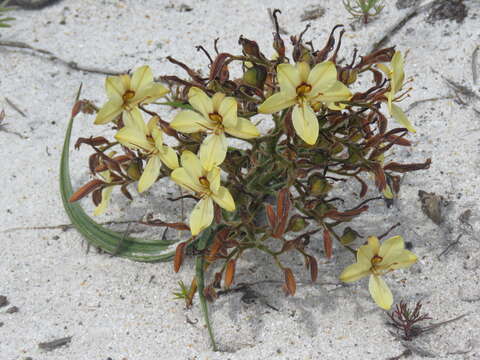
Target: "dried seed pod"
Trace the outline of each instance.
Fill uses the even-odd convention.
[[[257,42],[248,39],[243,37],[244,36],[240,36],[238,43],[242,46],[244,54],[247,55],[252,56],[256,58],[263,58],[258,45]]]

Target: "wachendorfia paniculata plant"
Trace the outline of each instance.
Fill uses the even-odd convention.
[[[294,254],[300,254],[313,282],[318,278],[318,256],[332,257],[334,241],[357,256],[357,262],[343,270],[340,279],[348,283],[369,275],[369,290],[375,302],[384,309],[390,309],[394,299],[382,276],[394,270],[412,265],[418,258],[405,248],[400,235],[381,242],[373,235],[357,250],[352,246],[359,233],[344,224],[358,216],[367,214],[370,200],[393,199],[400,189],[400,174],[428,168],[431,162],[404,164],[388,159],[388,152],[395,146],[412,146],[406,135],[416,131],[398,104],[406,96],[403,54],[392,46],[359,57],[356,50],[348,63],[337,62],[343,32],[338,25],[331,32],[325,45],[318,49],[303,40],[304,33],[290,38],[293,50],[289,58],[277,25],[273,41],[274,56],[268,58],[255,41],[240,37],[241,54],[219,53],[213,58],[201,47],[210,60],[207,76],[170,56],[168,60],[186,70],[187,78],[170,75],[160,76],[156,81],[148,65],[139,67],[130,74],[108,77],[105,84],[108,101],[98,108],[89,101],[77,99],[67,133],[62,159],[61,189],[66,209],[74,224],[91,243],[107,252],[142,261],[173,260],[174,272],[179,271],[186,256],[196,256],[196,274],[190,286],[183,284],[176,296],[191,305],[195,294],[198,294],[214,346],[205,300],[213,301],[219,288],[229,288],[234,284],[236,266],[247,251],[258,251],[269,255],[284,279],[283,292],[293,296],[296,291],[296,276],[286,264]],[[164,178],[169,179],[186,191],[184,195],[170,201],[194,200],[188,222],[169,222],[148,216],[144,224],[176,229],[187,234],[180,242],[138,239],[103,228],[85,214],[76,201],[90,194],[95,205],[94,215],[100,215],[107,209],[111,194],[118,190],[131,200],[133,186],[142,194]],[[76,146],[89,145],[93,151],[88,164],[94,178],[73,193],[68,172],[68,149],[73,118],[80,112],[95,114],[95,124],[112,127],[117,132],[112,140],[101,135],[78,139]],[[352,182],[358,189],[358,205],[345,209],[343,199],[333,196],[338,183]],[[178,110],[172,118],[164,119],[155,111],[162,105]],[[310,241],[323,241],[324,255],[316,254],[307,248]],[[365,199],[373,180],[378,197]],[[357,85],[359,77],[370,84],[361,91]],[[240,70],[243,75],[235,79],[229,74],[232,69]]]

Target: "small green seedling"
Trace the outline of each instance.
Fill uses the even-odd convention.
[[[347,11],[355,18],[363,18],[363,23],[367,24],[370,17],[376,16],[384,9],[384,4],[382,0],[343,0],[343,4]]]

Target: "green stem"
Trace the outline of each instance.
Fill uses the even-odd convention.
[[[204,265],[205,261],[203,255],[198,255],[196,258],[196,271],[197,287],[201,308],[207,328],[211,342],[213,351],[217,351],[217,347],[215,341],[214,336],[209,317],[208,310],[208,305],[204,293]]]

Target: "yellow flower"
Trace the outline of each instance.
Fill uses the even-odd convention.
[[[340,280],[346,282],[352,282],[360,279],[370,274],[369,285],[369,290],[372,297],[378,306],[386,310],[390,309],[393,302],[393,297],[391,292],[387,285],[381,277],[383,275],[393,270],[409,267],[417,261],[417,256],[404,248],[404,242],[401,236],[395,236],[384,241],[381,246],[377,237],[372,236],[368,238],[368,243],[360,247],[357,252],[357,263],[351,265],[344,269],[340,276]]]
[[[124,114],[136,108],[140,104],[148,104],[163,96],[170,91],[158,83],[153,82],[153,75],[151,69],[147,66],[142,66],[135,71],[131,77],[127,74],[116,76],[107,77],[105,84],[106,92],[108,96],[109,100],[100,110],[97,115],[95,120],[95,124],[104,124],[113,120],[123,112]]]
[[[277,68],[277,76],[280,87],[280,92],[271,96],[263,103],[258,108],[259,113],[271,114],[284,109],[293,106],[292,121],[296,132],[300,138],[310,145],[315,144],[318,137],[319,129],[319,124],[315,113],[323,103],[329,108],[336,110],[343,108],[335,103],[337,102],[351,99],[351,93],[347,87],[337,79],[337,71],[334,63],[330,61],[326,61],[311,68],[306,62],[299,62],[294,66],[290,64],[280,64]]]
[[[383,64],[377,64],[378,68],[385,73],[390,80],[390,90],[386,94],[389,113],[394,119],[411,132],[417,132],[401,108],[394,104],[393,103],[395,95],[402,89],[405,77],[404,70],[404,60],[400,51],[396,51],[392,59],[389,67]]]
[[[196,193],[200,200],[194,208],[190,216],[190,227],[192,235],[196,235],[206,228],[212,223],[214,216],[214,206],[213,201],[226,210],[231,211],[235,211],[235,203],[228,189],[220,185],[220,168],[216,166],[209,170],[206,169],[198,157],[190,151],[184,151],[181,156],[182,167],[175,169],[171,174],[172,180],[183,187]]]
[[[179,167],[177,153],[170,147],[163,143],[163,133],[158,125],[156,117],[152,117],[147,126],[139,109],[134,109],[128,113],[124,119],[125,126],[116,133],[115,138],[124,146],[135,149],[140,149],[147,152],[148,162],[139,180],[138,189],[140,193],[151,187],[158,177],[160,172],[162,162],[172,169]]]
[[[190,110],[180,111],[169,125],[176,130],[185,133],[193,133],[207,130],[209,134],[204,140],[200,148],[199,155],[202,162],[206,169],[211,169],[215,166],[221,164],[224,160],[226,156],[228,146],[225,133],[238,138],[249,139],[259,136],[260,134],[257,128],[248,119],[237,117],[237,101],[232,97],[226,97],[225,94],[217,93],[211,98],[200,89],[193,86],[189,91],[189,102],[197,112]]]

